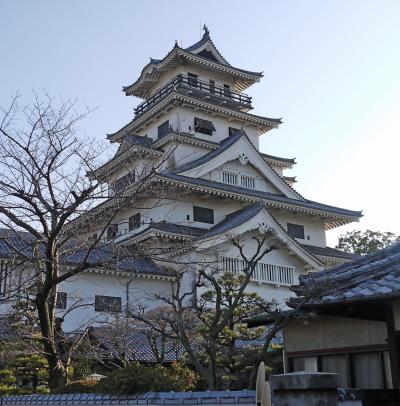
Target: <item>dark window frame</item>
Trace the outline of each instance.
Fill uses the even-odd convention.
[[[194,117],[194,130],[197,132],[207,135],[212,135],[213,131],[217,131],[216,130],[212,121],[203,119],[196,117]]]
[[[215,81],[213,80],[209,80],[209,90],[211,94],[215,94]]]
[[[188,82],[189,86],[194,87],[198,87],[198,75],[197,75],[193,73],[188,72]]]
[[[122,311],[122,299],[123,298],[119,297],[100,295],[95,295],[95,311],[97,312],[110,313],[121,313]]]
[[[231,90],[231,86],[227,84],[224,84],[223,86],[224,88],[223,93],[225,97],[231,98],[232,96]]]
[[[65,310],[67,307],[67,292],[57,292],[56,295],[56,301],[55,305],[56,309],[60,309]]]
[[[214,224],[214,210],[212,209],[207,208],[198,206],[193,206],[193,220],[197,222],[205,223],[210,224]]]
[[[163,123],[158,126],[157,132],[158,138],[161,138],[168,134],[170,130],[170,127],[169,120],[167,120],[163,122]]]
[[[135,171],[133,171],[119,178],[114,182],[113,187],[114,193],[118,193],[124,190],[128,186],[134,183],[136,179],[136,176]]]
[[[116,238],[118,233],[118,225],[116,224],[110,224],[107,229],[107,240],[111,240]]]
[[[141,213],[139,212],[129,217],[128,222],[129,231],[131,231],[140,227],[141,223]]]
[[[299,224],[287,223],[287,228],[288,234],[294,238],[303,239],[305,239],[305,231],[304,226]]]

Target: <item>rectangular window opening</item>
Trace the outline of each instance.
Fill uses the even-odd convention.
[[[238,175],[234,173],[226,171],[222,171],[222,182],[225,183],[235,185],[239,184],[238,183]]]
[[[122,305],[122,301],[121,297],[104,296],[96,295],[95,298],[95,311],[99,312],[114,313],[121,313]]]
[[[188,82],[189,86],[193,87],[197,87],[198,85],[198,77],[197,75],[192,73],[188,73]]]
[[[55,307],[58,309],[66,309],[67,307],[67,293],[65,292],[57,292],[56,295],[56,302]]]
[[[224,95],[225,97],[229,97],[230,99],[231,95],[231,90],[230,85],[224,84]]]
[[[205,223],[214,224],[214,211],[215,210],[206,208],[195,206],[193,208],[193,217],[194,221]]]
[[[287,230],[289,234],[290,235],[295,238],[301,239],[305,239],[304,226],[302,225],[287,223]]]
[[[211,94],[215,94],[215,82],[214,80],[210,80],[209,83],[209,89]]]
[[[158,126],[158,138],[161,138],[168,134],[170,131],[170,129],[169,120],[166,121],[162,123],[162,124]]]
[[[111,224],[107,229],[107,238],[108,240],[112,240],[116,238],[117,237],[118,229],[118,225],[116,224]]]
[[[214,126],[212,122],[211,121],[202,119],[195,117],[194,120],[194,128],[196,132],[202,133],[208,135],[212,135],[212,131],[216,131]]]
[[[251,189],[255,189],[255,178],[248,176],[243,176],[242,174],[241,179],[241,186],[247,188]]]
[[[129,231],[139,228],[141,224],[141,215],[142,214],[138,213],[130,217],[129,218]]]

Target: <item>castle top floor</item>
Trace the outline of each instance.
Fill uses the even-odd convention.
[[[236,94],[240,94],[257,81],[263,76],[262,72],[253,72],[237,68],[230,65],[218,50],[211,39],[208,29],[204,25],[204,34],[201,40],[189,47],[185,48],[180,47],[177,42],[171,51],[162,59],[151,59],[149,63],[144,67],[138,79],[132,84],[123,88],[124,92],[128,96],[132,95],[149,101],[159,90],[172,81],[176,77],[180,76],[188,78],[189,84],[196,84],[204,88],[208,87],[208,91],[219,93],[221,88],[221,95]]]

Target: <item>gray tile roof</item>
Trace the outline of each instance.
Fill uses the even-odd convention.
[[[298,296],[311,296],[306,306],[319,305],[326,305],[358,300],[373,299],[383,299],[389,297],[400,296],[400,242],[378,252],[367,255],[341,265],[314,274],[300,275],[300,285],[292,287]],[[295,303],[299,299],[292,299],[291,302]]]
[[[125,139],[126,141],[132,144],[142,146],[146,148],[152,148],[152,144],[155,142],[152,139],[146,136],[141,136],[134,134],[130,134],[125,137]]]
[[[201,236],[201,239],[209,238],[217,235],[225,233],[238,226],[248,221],[265,208],[262,204],[256,203],[245,207],[245,208],[230,214],[223,220],[219,223],[213,227],[209,229],[206,233]]]
[[[334,214],[353,217],[361,217],[362,213],[359,211],[354,211],[340,208],[308,200],[303,201],[289,198],[282,195],[274,194],[257,190],[245,188],[238,186],[217,182],[199,178],[194,178],[185,176],[170,172],[163,172],[161,176],[165,177],[165,178],[178,181],[186,184],[197,185],[216,189],[230,193],[235,193],[253,197],[297,206],[312,209],[325,211]]]
[[[239,391],[222,391],[184,392],[152,392],[130,395],[90,394],[39,395],[24,395],[4,397],[2,400],[4,405],[64,405],[68,404],[75,405],[118,405],[122,404],[127,405],[204,405],[231,404],[254,405],[255,401],[255,391],[247,390],[241,390]]]
[[[359,258],[361,256],[354,254],[345,252],[334,248],[328,247],[320,247],[303,244],[301,245],[308,251],[314,255],[331,257],[347,259],[351,260]]]
[[[270,159],[274,160],[279,161],[290,164],[296,164],[296,162],[295,158],[285,158],[279,157],[264,153],[260,152],[260,155],[268,159]]]
[[[71,243],[68,249],[68,254],[62,255],[61,260],[62,263],[73,266],[82,263],[86,254],[91,250],[86,263],[92,267],[117,270],[127,272],[165,275],[166,273],[150,259],[140,256],[131,250],[124,249],[112,243],[100,244],[93,248],[83,247],[83,244],[77,244]],[[0,257],[6,258],[15,257],[24,257],[28,260],[32,257],[33,249],[35,242],[35,238],[28,233],[22,232],[16,232],[2,229],[0,233]]]

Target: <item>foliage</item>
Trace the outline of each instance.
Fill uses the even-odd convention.
[[[400,241],[400,236],[396,236],[394,233],[388,232],[383,232],[367,230],[366,231],[354,230],[339,237],[339,242],[336,248],[349,253],[353,253],[359,255],[364,255],[372,253],[385,248],[390,245]]]
[[[89,380],[76,380],[78,381],[74,381],[67,384],[63,387],[57,389],[52,393],[63,394],[86,393],[94,393],[98,392],[98,389],[99,381]]]
[[[159,365],[151,366],[142,365],[138,363],[135,363],[130,366],[122,369],[115,370],[108,376],[100,381],[98,388],[102,393],[123,393],[127,394],[140,393],[151,391],[185,391],[193,389],[197,379],[196,374],[188,368],[177,363],[175,363],[168,367]]]

